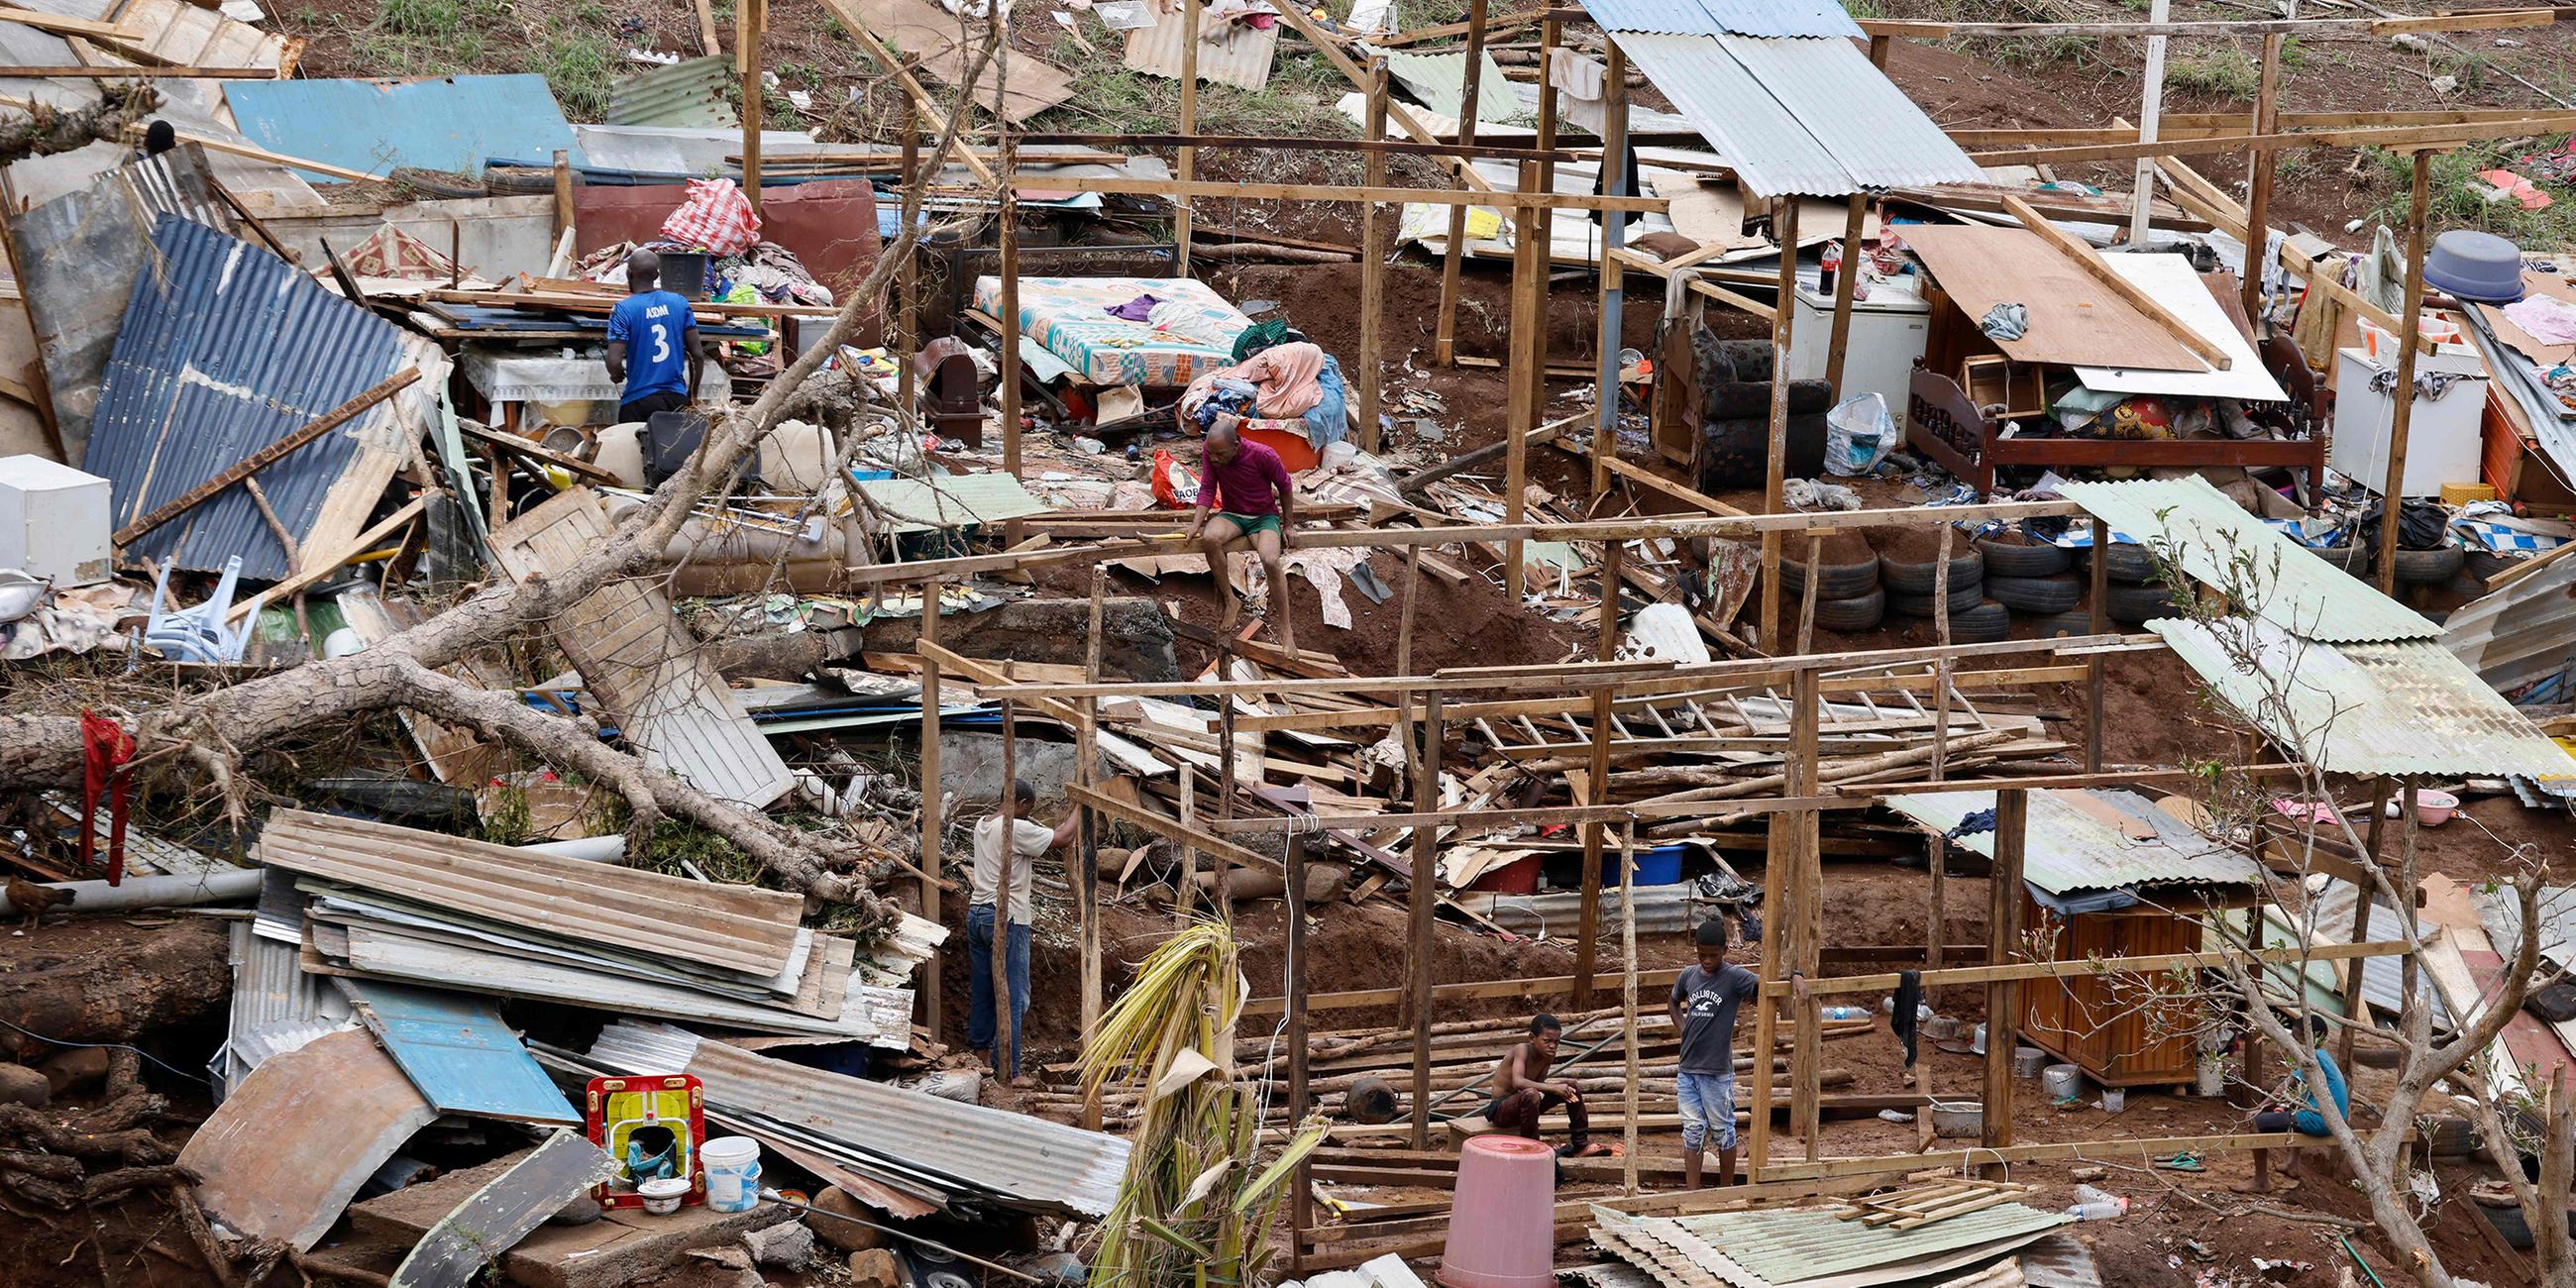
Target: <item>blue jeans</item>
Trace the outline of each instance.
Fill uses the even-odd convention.
[[[970,1009],[968,1039],[970,1048],[981,1053],[995,1047],[997,1035],[991,968],[995,908],[990,905],[973,905],[968,911],[967,934],[970,965]],[[1007,967],[1012,1006],[1012,1022],[1007,1055],[993,1061],[1004,1079],[1017,1077],[1023,1036],[1023,1021],[1029,999],[1029,959],[1032,927],[1015,923],[1008,928]]]
[[[1677,1072],[1678,1109],[1682,1117],[1682,1142],[1684,1150],[1700,1150],[1705,1145],[1721,1151],[1735,1148],[1737,1141],[1733,1074],[1696,1074],[1686,1070]]]

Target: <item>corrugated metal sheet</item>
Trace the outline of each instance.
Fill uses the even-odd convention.
[[[2256,635],[2236,650],[2201,623],[2166,618],[2147,625],[2228,704],[2269,736],[2329,772],[2365,775],[2524,775],[2549,782],[2576,777],[2576,760],[2436,641],[2338,645],[2295,639],[2266,620],[2240,619]],[[2240,666],[2234,653],[2253,652],[2252,670]]]
[[[397,328],[331,293],[273,254],[166,212],[153,230],[151,260],[139,272],[106,370],[83,469],[108,478],[118,527],[183,494],[223,468],[324,415],[394,373],[405,357]],[[191,570],[216,571],[238,553],[244,579],[276,581],[295,571],[295,555],[281,545],[245,489],[235,487],[123,548],[123,556]],[[261,471],[258,480],[285,529],[300,540],[314,530],[330,492],[363,450],[362,441],[399,411],[388,401]]]
[[[2540,950],[2545,961],[2562,965],[2576,962],[2576,886],[2551,886],[2541,889],[2538,908],[2542,924]],[[2474,891],[2480,921],[2501,955],[2510,958],[2517,950],[2522,936],[2522,917],[2517,895],[2509,885]]]
[[[460,994],[431,991],[376,981],[352,982],[357,1012],[424,1098],[442,1112],[519,1122],[581,1125],[583,1119],[487,1000]]]
[[[1761,195],[1841,197],[1865,190],[1979,180],[1983,171],[1855,46],[1842,39],[1766,39],[1738,36],[1656,34],[1624,31],[1612,34],[1640,70],[1736,171],[1740,184]]]
[[[344,996],[328,980],[301,970],[299,945],[259,935],[252,921],[231,922],[229,959],[232,981],[227,1041],[208,1067],[227,1095],[269,1054],[302,1046],[314,1037],[341,1027],[352,1013]]]
[[[1402,49],[1383,49],[1362,45],[1369,53],[1386,58],[1390,77],[1430,111],[1455,121],[1463,105],[1466,58],[1463,50],[1444,52],[1414,52]],[[1480,78],[1477,117],[1480,123],[1528,125],[1534,121],[1534,113],[1489,53],[1485,55]]]
[[[309,1250],[336,1221],[367,1178],[437,1114],[367,1033],[346,1032],[330,1035],[266,1062],[191,1136],[177,1161],[201,1178],[194,1192],[209,1216],[239,1236],[285,1239],[299,1250]]]
[[[1099,1217],[1114,1203],[1126,1166],[1130,1146],[1118,1137],[775,1060],[674,1028],[621,1022],[606,1029],[590,1052],[591,1060],[628,1074],[689,1072],[703,1080],[710,1112],[725,1108],[860,1151],[952,1187],[981,1191],[1016,1206]]]
[[[1831,1206],[1749,1210],[1678,1217],[1631,1217],[1599,1206],[1593,1209],[1595,1241],[1646,1268],[1666,1285],[1706,1285],[1722,1281],[1740,1288],[1771,1288],[1867,1272],[1870,1276],[1848,1282],[1891,1282],[2026,1245],[2074,1218],[2009,1201],[1906,1231],[1842,1220]]]
[[[244,135],[257,146],[288,156],[381,175],[397,165],[452,173],[479,174],[490,158],[550,158],[555,150],[570,150],[574,164],[586,163],[545,77],[533,74],[456,76],[412,81],[341,79],[225,82],[225,96]]]
[[[2062,494],[2152,549],[2166,550],[2194,578],[2241,594],[2247,608],[2299,638],[2341,643],[2435,638],[2442,629],[2367,584],[2329,564],[2258,519],[2198,475],[2176,479],[2064,484]]]
[[[1222,41],[1199,43],[1194,71],[1203,83],[1232,85],[1252,92],[1265,87],[1271,73],[1281,30],[1276,23],[1265,29],[1241,23],[1228,23]],[[1149,9],[1155,20],[1151,25],[1127,32],[1121,62],[1129,70],[1169,79],[1180,77],[1190,27],[1187,15],[1203,12],[1200,6],[1175,6],[1167,10],[1157,6]]]
[[[2058,895],[2169,882],[2248,884],[2261,880],[2261,870],[2252,858],[2189,826],[2137,793],[2112,788],[2075,791],[2043,790],[2029,792],[2024,861],[2024,879],[2045,892]],[[1940,792],[1887,797],[1886,805],[1931,830],[1947,834],[1971,813],[1995,808],[1994,792]],[[2119,815],[2154,827],[2156,840],[2130,840],[2123,831],[2073,802],[2080,795]],[[1995,833],[1990,830],[1956,838],[1955,844],[1991,858]]]
[[[2327,877],[2323,887],[2308,897],[2313,919],[2304,924],[2277,907],[2266,909],[2264,945],[2351,943],[2357,885]],[[2404,968],[2400,957],[2363,958],[2363,1000],[2384,1025],[2392,1024],[2402,1009]],[[2345,961],[2314,961],[2305,963],[2306,993],[2311,1003],[2341,1014]],[[2409,938],[2408,930],[2397,910],[2372,902],[2367,940],[2385,942]],[[2449,1030],[2452,1020],[2428,973],[2417,973],[2417,998],[2430,1007],[2436,1030]],[[2266,968],[2272,979],[2285,987],[2295,984],[2300,967],[2295,963],[2277,963]],[[2232,946],[2225,929],[2214,924],[2208,927],[2208,950]]]
[[[418,903],[515,924],[546,934],[616,947],[643,939],[657,952],[764,979],[778,975],[793,952],[804,901],[795,895],[732,884],[713,884],[378,823],[285,809],[273,815],[258,844],[257,857],[267,865],[354,885]]]
[[[216,196],[204,152],[188,142],[169,153],[110,169],[79,190],[49,200],[9,220],[23,296],[43,364],[58,426],[72,465],[82,463],[103,380],[140,270],[151,257],[151,230],[162,213],[174,214],[228,234],[236,228],[231,213]]]
[[[2521,575],[2507,585],[2454,611],[2443,624],[2442,643],[2492,687],[2507,694],[2565,675],[2576,666],[2576,557],[2562,553],[2549,557],[2548,565]]]
[[[1861,38],[1866,34],[1841,6],[1830,0],[1585,0],[1584,9],[1605,29],[1616,32],[1710,35],[1730,34],[1761,37],[1820,37]]]
[[[710,54],[623,78],[613,84],[605,122],[612,126],[693,127],[723,128],[739,126],[740,118],[725,92],[735,81],[732,58]]]
[[[1052,507],[1008,474],[999,471],[923,479],[902,478],[860,481],[854,485],[872,512],[883,517],[888,531],[906,533],[955,528],[971,524],[992,524],[1048,512]]]
[[[1576,934],[1582,895],[1578,892],[1560,892],[1541,895],[1509,896],[1470,893],[1455,896],[1467,907],[1479,910],[1505,928],[1569,938]],[[1707,918],[1735,906],[1735,901],[1700,897],[1696,881],[1636,888],[1635,894],[1637,930],[1642,933],[1679,933],[1694,930]],[[1619,924],[1621,895],[1615,883],[1603,891],[1600,913],[1605,931]]]

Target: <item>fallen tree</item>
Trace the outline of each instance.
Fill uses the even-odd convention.
[[[630,807],[629,854],[640,854],[659,822],[683,817],[725,838],[788,886],[818,898],[860,907],[862,934],[892,924],[896,910],[868,893],[870,881],[897,867],[897,857],[845,838],[800,830],[709,795],[600,740],[596,720],[533,710],[511,693],[484,690],[442,673],[443,668],[513,636],[545,630],[599,587],[620,579],[666,575],[668,547],[701,500],[719,495],[741,476],[805,383],[854,335],[919,241],[922,195],[962,131],[969,99],[960,94],[918,170],[905,177],[902,225],[861,281],[850,290],[828,331],[772,381],[758,400],[712,420],[701,451],[599,542],[554,575],[515,582],[498,576],[462,601],[352,655],[326,659],[137,710],[111,711],[135,742],[132,767],[139,783],[185,793],[211,786],[236,825],[246,821],[255,786],[243,774],[251,757],[375,713],[400,709],[474,731],[552,766],[614,788]],[[0,716],[0,793],[77,790],[84,780],[85,752],[80,716],[69,713]],[[989,29],[963,82],[972,84],[996,50]]]

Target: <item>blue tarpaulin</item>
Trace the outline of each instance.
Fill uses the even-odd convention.
[[[254,144],[282,154],[380,175],[399,165],[478,176],[491,157],[551,158],[556,150],[568,151],[575,165],[584,162],[570,126],[542,75],[466,75],[418,82],[355,79],[228,81],[224,92],[242,133]],[[330,176],[306,173],[309,180],[328,180]]]

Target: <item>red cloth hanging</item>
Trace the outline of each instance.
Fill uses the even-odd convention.
[[[97,807],[103,790],[110,795],[110,832],[107,881],[112,887],[121,884],[124,866],[124,842],[130,802],[130,776],[124,768],[135,752],[136,744],[118,722],[85,710],[81,716],[85,759],[81,847],[80,856],[85,867],[94,861]]]

